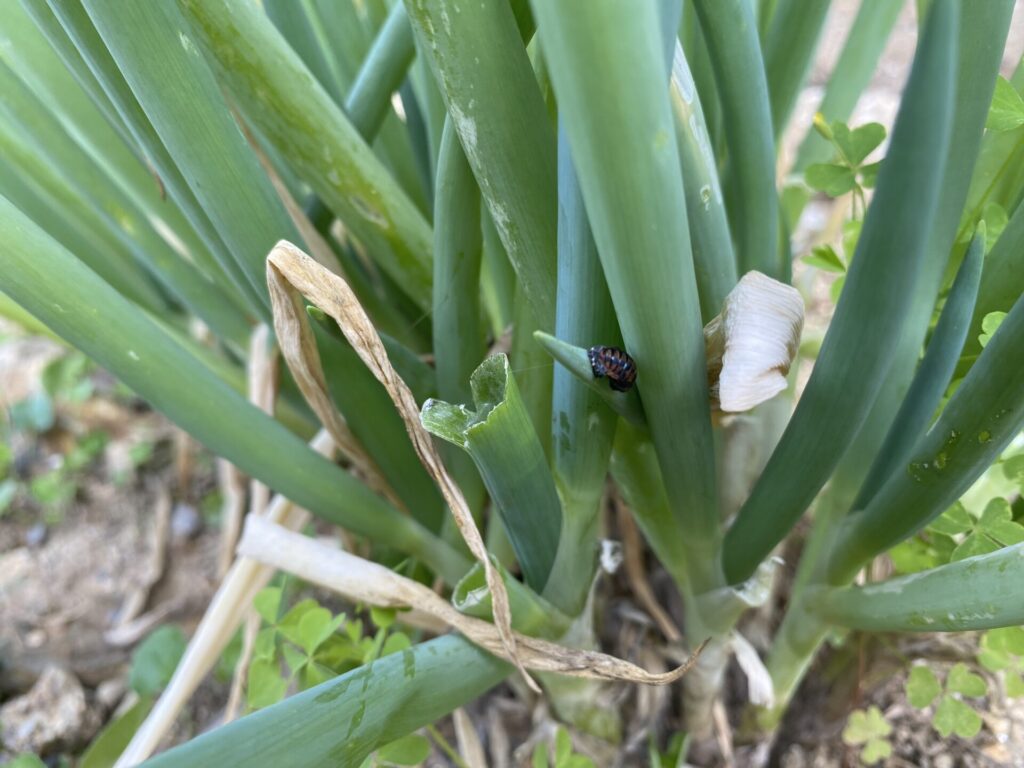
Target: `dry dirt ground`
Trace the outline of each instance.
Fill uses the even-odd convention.
[[[14,472],[27,482],[56,467],[82,435],[100,431],[107,435],[106,448],[73,480],[74,496],[62,510],[43,509],[22,492],[0,521],[0,700],[7,699],[0,711],[0,737],[8,749],[31,747],[51,752],[75,750],[86,744],[124,696],[127,665],[132,648],[157,624],[177,621],[186,631],[201,614],[215,586],[216,532],[205,527],[196,506],[213,487],[208,457],[189,466],[175,466],[174,456],[202,457],[167,421],[141,404],[111,391],[109,377],[101,371],[89,375],[96,381],[96,393],[83,403],[57,401],[55,425],[42,435],[30,438],[21,433],[12,441]],[[45,338],[10,338],[0,343],[0,405],[4,409],[41,387],[40,375],[45,364],[63,354],[63,348]],[[134,446],[153,445],[152,455],[137,468],[128,457]],[[38,719],[48,727],[32,730]]]
[[[26,504],[0,518],[0,732],[10,747],[39,747],[55,765],[59,754],[77,754],[124,699],[130,650],[153,626],[170,622],[190,632],[216,587],[218,529],[200,508],[216,487],[212,460],[162,419],[139,405],[109,395],[99,386],[99,395],[84,403],[60,408],[55,428],[36,441],[14,446],[21,471],[32,475],[55,465],[72,436],[101,426],[111,437],[105,452],[78,480],[76,494],[59,521],[42,525],[40,511]],[[929,658],[940,664],[973,657],[976,639],[970,637],[854,638],[818,659],[774,742],[743,743],[744,684],[735,669],[730,671],[726,705],[729,725],[737,735],[733,765],[793,768],[858,765],[857,753],[839,738],[850,709],[877,704],[894,727],[892,766],[1024,766],[1024,708],[996,695],[985,702],[985,729],[974,741],[938,739],[927,717],[907,704],[902,690],[908,659]],[[534,740],[550,737],[551,725],[543,705],[530,700],[520,686],[504,685],[468,709],[496,767],[526,764]],[[582,737],[578,748],[594,750],[599,765],[645,765],[648,736],[664,737],[678,727],[677,701],[665,690],[623,688],[612,691],[609,705],[630,714],[625,749],[617,760]],[[621,575],[605,584],[609,599],[603,622],[606,647],[651,668],[666,661],[655,651],[661,637],[649,616],[634,602]],[[909,2],[872,84],[862,98],[851,124],[875,120],[891,125],[912,52],[917,28]],[[0,340],[0,407],[19,400],[34,389],[47,362],[62,354],[61,347],[43,338]],[[858,4],[847,0],[835,5],[809,84],[798,103],[794,126],[807,126]],[[216,724],[227,698],[227,684],[211,680],[198,691],[174,738],[181,740]],[[817,274],[802,275],[810,296],[808,333],[822,333],[830,311],[827,279]],[[823,200],[809,205],[797,237],[798,253],[805,252],[825,227],[831,211]],[[1024,3],[1019,1],[1003,68],[1008,74],[1024,48]],[[124,475],[125,457],[141,441],[156,445],[152,457],[117,484],[110,478]],[[666,579],[656,573],[651,581],[660,599],[678,619],[679,607]],[[749,634],[753,639],[774,617],[753,617]],[[800,137],[796,130],[785,139],[790,152]],[[436,753],[430,765],[450,765]]]

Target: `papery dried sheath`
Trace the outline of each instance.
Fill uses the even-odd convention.
[[[756,271],[746,273],[726,298],[721,312],[704,327],[709,385],[712,404],[724,412],[742,412],[770,399],[787,387],[786,376],[798,349],[804,318],[803,298],[796,289]]]

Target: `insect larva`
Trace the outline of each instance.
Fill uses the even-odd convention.
[[[588,356],[595,379],[596,378],[608,377],[610,386],[614,390],[624,392],[632,388],[636,379],[637,369],[635,361],[623,350],[615,347],[603,346],[593,346],[588,351]]]

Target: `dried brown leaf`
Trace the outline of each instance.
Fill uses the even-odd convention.
[[[249,518],[238,548],[241,555],[296,575],[304,580],[336,591],[353,601],[390,608],[412,607],[440,619],[477,645],[499,657],[513,661],[497,627],[489,622],[462,614],[428,587],[398,574],[385,567],[286,529],[263,518]],[[697,660],[704,643],[679,667],[666,673],[651,673],[627,661],[596,651],[569,648],[544,640],[514,633],[518,659],[527,669],[579,677],[658,685],[668,684],[681,678]]]
[[[482,744],[471,719],[464,709],[460,707],[453,712],[453,720],[459,751],[468,768],[487,768],[486,756]]]
[[[279,384],[278,351],[275,339],[267,325],[261,323],[253,330],[250,340],[249,357],[247,365],[248,396],[250,401],[267,414],[273,415]],[[270,501],[270,489],[264,484],[254,478],[251,483],[250,494],[250,513],[262,513]],[[232,550],[237,536],[237,531],[232,541]]]
[[[307,316],[302,296],[282,273],[268,262],[267,278],[272,307],[274,327],[282,354],[302,394],[333,439],[339,450],[366,481],[369,486],[400,508],[404,508],[398,496],[390,487],[379,468],[350,430],[347,424],[335,406],[329,392],[314,334]],[[326,274],[332,274],[324,267],[317,265]]]
[[[644,543],[631,512],[620,499],[616,497],[617,523],[622,542],[624,555],[625,574],[633,593],[669,642],[676,642],[682,640],[682,634],[668,614],[658,602],[649,583],[643,559]]]
[[[275,290],[295,302],[295,290],[333,318],[355,351],[388,392],[404,422],[414,448],[425,468],[437,484],[471,553],[484,566],[487,583],[491,591],[495,624],[507,657],[513,660],[533,689],[540,690],[518,661],[515,638],[511,628],[511,610],[505,585],[493,565],[482,538],[460,489],[448,474],[430,436],[420,423],[419,410],[412,393],[390,363],[385,348],[369,318],[345,280],[326,269],[297,247],[286,241],[280,241],[267,257],[268,283],[279,286],[271,291],[273,297]],[[284,290],[284,285],[290,285],[293,291]]]

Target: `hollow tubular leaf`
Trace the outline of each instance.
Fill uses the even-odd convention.
[[[435,248],[433,314],[433,340],[439,396],[454,402],[469,402],[471,398],[470,377],[483,358],[486,351],[480,325],[479,279],[482,247],[482,233],[480,225],[480,194],[453,127],[449,120],[444,130],[439,161],[435,223]]]
[[[780,279],[784,266],[778,258],[778,216],[775,186],[775,155],[769,94],[752,5],[744,0],[695,0],[695,6],[714,72],[722,107],[723,123],[730,160],[724,184],[730,224],[740,273],[756,270]]]
[[[622,392],[611,389],[606,379],[595,378],[588,354],[588,349],[570,344],[538,330],[534,336],[543,349],[568,372],[602,398],[607,405],[618,414],[638,427],[646,429],[646,420],[640,400],[635,389]]]
[[[505,355],[495,355],[484,361],[473,374],[471,383],[476,412],[463,406],[430,399],[422,407],[421,422],[429,432],[466,450],[472,456],[497,507],[528,585],[540,594],[549,578],[560,534],[562,513],[558,495],[542,447],[527,413]]]
[[[688,546],[704,553],[693,561],[704,587],[716,581],[712,553],[718,546],[718,518],[715,504],[714,469],[703,338],[678,153],[667,95],[668,70],[661,51],[659,20],[654,4],[627,5],[606,0],[596,1],[559,3],[535,2],[533,7],[572,151],[579,183],[628,353],[638,362],[637,384],[651,428],[671,504],[688,534]]]
[[[423,726],[431,724],[464,703],[473,700],[510,673],[512,667],[476,647],[462,637],[449,635],[394,653],[201,736],[145,762],[146,768],[173,768],[202,765],[245,765],[254,768],[278,768],[284,765],[332,765],[341,768],[358,768],[372,751]]]
[[[3,234],[4,269],[0,275],[0,289],[68,341],[101,364],[209,448],[311,512],[370,539],[421,558],[453,584],[468,569],[467,560],[409,518],[405,517],[358,481],[316,453],[284,427],[254,407],[142,313],[19,212],[6,199],[0,198],[0,230]]]
[[[417,54],[410,72],[409,81],[424,120],[426,136],[426,147],[423,148],[429,161],[429,178],[433,178],[436,170],[436,162],[443,126],[447,116],[445,104],[426,57],[420,48],[417,40]]]
[[[911,297],[911,314],[904,331],[900,336],[896,356],[877,397],[846,452],[817,509],[815,524],[799,565],[791,605],[780,628],[769,663],[780,695],[788,699],[827,631],[827,623],[807,610],[804,597],[807,586],[820,579],[826,557],[840,532],[838,521],[849,512],[894,420],[912,380],[921,347],[933,314],[934,302],[942,272],[953,260],[948,258],[951,238],[966,202],[970,211],[978,177],[984,176],[993,158],[986,158],[984,148],[990,137],[981,138],[1013,10],[1009,0],[973,6],[971,13],[962,17],[958,32],[957,103],[936,222],[928,246],[924,274]],[[861,14],[886,4],[862,4]],[[988,259],[982,273],[982,285],[993,263]],[[976,338],[974,332],[968,334],[967,349],[971,350]],[[1018,293],[1007,298],[1004,307],[1008,309]],[[968,213],[966,221],[975,221]]]
[[[133,260],[130,250],[88,198],[84,197],[66,183],[60,168],[49,164],[31,133],[14,123],[0,109],[0,150],[4,157],[3,165],[14,175],[0,179],[0,188],[6,194],[17,195],[23,204],[26,192],[46,210],[59,212],[64,221],[60,230],[63,235],[69,227],[85,237],[78,257],[118,291],[140,306],[158,314],[168,309],[166,301],[149,278]]]
[[[659,560],[680,586],[687,584],[687,555],[685,547],[686,530],[673,512],[665,491],[661,473],[649,432],[622,420],[617,430],[611,460],[611,472],[617,486],[622,492],[644,536]]]
[[[481,270],[482,290],[493,337],[499,340],[513,322],[516,276],[489,213],[483,209],[481,216],[481,226],[483,233],[483,258]]]
[[[169,228],[178,242],[175,247],[183,247],[200,268],[228,289],[232,287],[211,253],[167,189],[103,88],[45,0],[24,0],[23,5],[39,29],[45,30],[45,34],[28,29],[18,13],[12,8],[5,13],[0,26],[18,41],[3,52],[9,64],[58,118],[64,127],[86,151],[94,157],[118,186],[138,204],[165,234]],[[239,306],[243,306],[239,295],[232,298]],[[79,4],[78,9],[82,16],[87,16]]]
[[[5,93],[5,102],[0,109],[10,122],[10,127],[32,137],[35,159],[57,169],[64,181],[91,210],[96,224],[157,282],[161,283],[194,314],[208,324],[212,330],[226,340],[242,345],[248,334],[248,324],[242,314],[215,284],[203,276],[174,250],[155,230],[146,214],[133,199],[123,192],[94,157],[63,129],[58,120],[9,68],[0,61],[0,89]]]
[[[551,451],[551,414],[554,365],[550,363],[547,355],[533,337],[537,329],[531,305],[520,283],[516,283],[516,289],[513,301],[513,321],[509,357],[517,378],[517,384],[525,408],[546,456],[550,461]]]
[[[552,466],[563,509],[562,530],[553,573],[544,594],[571,615],[579,615],[589,590],[597,560],[597,533],[600,503],[604,488],[617,420],[615,412],[586,384],[562,366],[555,366],[552,399]],[[564,131],[559,132],[559,218],[558,287],[556,303],[556,334],[574,344],[620,344],[620,336],[612,304],[588,221]]]
[[[764,63],[771,109],[771,117],[776,139],[780,137],[785,129],[799,93],[811,64],[831,0],[778,0],[764,42]]]
[[[303,11],[313,37],[306,44],[320,49],[311,56],[324,64],[317,76],[320,83],[328,82],[325,88],[336,104],[344,104],[345,113],[355,127],[421,210],[427,212],[425,189],[430,186],[430,179],[419,175],[409,140],[416,104],[405,104],[407,126],[403,126],[391,109],[392,94],[399,89],[414,52],[412,36],[407,23],[402,27],[403,11],[392,9],[388,18],[400,17],[391,22],[386,21],[374,38],[375,24],[384,4],[368,4],[362,7],[362,15],[374,18],[362,18],[351,2],[318,2],[308,0],[304,3],[282,3],[283,11],[294,15],[296,5]],[[310,58],[296,48],[302,59],[309,65]],[[338,93],[345,94],[344,100],[337,97]],[[287,33],[286,38],[295,47]]]
[[[457,5],[449,0],[404,0],[421,52],[426,55],[492,218],[541,330],[549,331],[554,328],[555,306],[557,219],[555,137],[510,5],[505,2],[468,2]]]
[[[267,16],[320,84],[336,104],[341,104],[344,90],[329,64],[326,53],[319,43],[313,23],[311,5],[300,1],[290,0],[265,0],[263,7]]]
[[[939,205],[927,253],[923,290],[914,297],[920,302],[927,296],[927,306],[919,310],[915,308],[916,324],[910,327],[922,339],[931,318],[932,307],[931,296],[938,292],[947,268],[956,269],[963,252],[962,247],[952,261],[949,256],[965,207],[969,207],[971,176],[977,165],[986,121],[993,96],[1004,47],[1014,9],[1014,3],[1009,0],[998,0],[971,9],[970,13],[965,13],[958,30],[959,57],[956,87],[956,108]],[[1006,303],[1007,308],[1012,304],[1014,297]],[[1024,283],[1017,282],[1018,288],[1024,287]]]
[[[935,225],[932,230],[918,287],[910,295],[910,315],[897,343],[897,351],[878,395],[863,421],[830,482],[827,503],[821,506],[827,516],[823,518],[820,509],[809,547],[801,561],[797,582],[802,583],[819,567],[818,556],[829,551],[820,541],[831,540],[836,536],[836,526],[829,523],[848,512],[875,459],[911,384],[924,340],[930,324],[942,274],[949,259],[949,251],[955,225],[959,218],[970,181],[970,171],[979,155],[979,146],[997,71],[1000,65],[1002,44],[1008,32],[1011,7],[1007,0],[977,6],[962,19],[958,30],[957,103]],[[1012,305],[1014,296],[1006,301],[1005,310]],[[988,268],[983,266],[983,281]],[[973,340],[968,336],[968,349]]]
[[[933,5],[914,63],[892,136],[890,152],[880,172],[876,194],[868,212],[842,294],[807,387],[786,430],[763,473],[726,536],[724,562],[727,578],[733,583],[747,579],[759,563],[788,532],[833,471],[875,400],[893,358],[919,277],[936,210],[953,117],[954,72],[958,5],[940,0]]]
[[[219,74],[250,120],[355,236],[365,245],[376,262],[422,310],[431,306],[431,235],[428,223],[328,94],[320,87],[257,5],[233,0],[179,0],[185,15],[217,65]]]
[[[1015,544],[991,553],[949,563],[930,570],[867,585],[822,589],[810,597],[810,606],[815,613],[830,623],[863,631],[892,632],[971,631],[1024,624],[1024,594],[1019,588],[1024,572],[1024,544]]]
[[[131,136],[114,106],[107,97],[100,84],[92,74],[85,60],[63,28],[60,22],[45,0],[21,0],[22,10],[29,16],[66,68],[68,72],[88,96],[93,105],[103,116],[109,125],[125,143],[131,145]],[[24,37],[18,37],[19,49],[27,43]],[[18,15],[17,11],[6,9],[9,14]],[[9,19],[5,18],[5,26]],[[15,26],[20,26],[16,20]]]
[[[313,13],[313,18],[325,47],[329,51],[328,62],[336,78],[347,90],[355,80],[360,65],[365,59],[372,43],[372,34],[365,23],[359,8],[352,2],[338,2],[334,0],[309,0]]]
[[[432,206],[433,187],[431,169],[431,146],[425,109],[420,104],[413,87],[410,67],[410,75],[403,80],[398,90],[398,94],[405,112],[405,120],[409,146],[415,170],[420,178],[427,195],[428,209]]]
[[[975,178],[988,162],[978,148],[989,140],[981,137],[1010,20],[1010,4],[1006,1],[972,6],[971,13],[963,16],[959,29],[957,103],[937,220],[947,219],[933,230],[926,260],[926,276],[912,295],[912,308],[908,331],[902,333],[896,357],[879,394],[816,508],[815,524],[800,562],[791,603],[781,627],[769,663],[779,696],[788,699],[827,633],[828,623],[809,610],[805,599],[808,586],[820,580],[826,557],[840,532],[838,521],[848,513],[890,427],[913,376],[922,343],[931,318],[940,274],[947,264],[951,230],[948,225],[959,222],[968,184],[973,191],[972,166]],[[884,10],[887,2],[863,3],[855,32],[864,14]],[[891,0],[889,12],[895,17],[902,4]],[[866,41],[852,33],[848,46]],[[968,347],[974,342],[969,335]]]
[[[998,0],[971,9],[970,14],[964,14],[958,29],[958,59],[956,89],[956,107],[934,226],[928,243],[920,287],[912,296],[912,310],[906,333],[907,343],[913,343],[915,353],[919,350],[931,321],[935,298],[943,281],[943,275],[947,267],[956,268],[962,252],[949,256],[965,206],[969,204],[971,174],[979,160],[979,150],[982,145],[984,128],[1001,62],[1001,55],[1013,12],[1013,3],[1009,0]],[[903,365],[904,373],[909,381],[909,366]],[[1012,304],[1014,296],[1007,303],[1007,308]]]
[[[903,4],[901,0],[873,0],[861,4],[840,55],[826,85],[824,95],[818,109],[827,123],[848,120],[861,94],[870,81]],[[809,129],[801,143],[794,166],[794,171],[803,172],[810,164],[828,162],[834,152],[834,147],[815,130]]]
[[[675,46],[670,86],[670,98],[674,118],[676,138],[680,156],[696,278],[703,322],[707,323],[720,311],[726,296],[738,281],[735,257],[714,154],[700,99],[688,63],[678,42]]]
[[[716,159],[720,160],[724,158],[724,140],[720,99],[714,81],[714,75],[706,43],[698,21],[695,8],[692,3],[684,3],[684,11],[678,35],[697,88]]]
[[[357,70],[345,98],[344,109],[350,120],[363,137],[374,145],[375,151],[424,215],[429,215],[431,208],[430,197],[434,179],[426,156],[420,156],[417,143],[426,143],[419,105],[406,78],[415,54],[414,36],[402,3],[394,3],[374,35],[370,37],[370,45]],[[393,108],[392,99],[397,92],[400,97],[405,116],[401,119]],[[330,49],[330,39],[337,35],[325,30],[324,47]],[[383,12],[384,5],[370,5],[371,14],[376,18],[378,7]]]
[[[975,165],[996,74],[1000,65],[1002,45],[1009,28],[1011,6],[1007,0],[979,5],[961,20],[958,31],[957,103],[936,221],[931,233],[919,287],[910,294],[910,315],[903,332],[899,336],[896,355],[878,395],[846,452],[829,486],[826,503],[819,507],[818,520],[798,572],[797,585],[806,583],[821,565],[820,556],[827,553],[837,533],[836,521],[850,510],[893,422],[911,383],[932,314],[942,272],[946,266],[955,224],[959,219],[970,182],[970,169]],[[983,267],[982,286],[990,263]],[[1005,310],[1012,306],[1014,296],[1006,301]],[[968,349],[974,339],[968,336]]]
[[[250,312],[260,312],[261,302],[256,289],[244,275],[242,269],[217,231],[207,212],[197,198],[125,79],[113,57],[97,31],[81,0],[48,0],[53,13],[98,82],[136,144],[169,196],[179,207],[216,262],[216,272],[227,276],[233,286],[245,299]],[[28,6],[37,7],[41,0],[30,0]]]
[[[345,111],[355,128],[367,143],[372,144],[380,129],[391,103],[392,95],[408,67],[406,59],[414,53],[412,36],[406,20],[404,35],[391,19],[398,13],[405,19],[404,10],[393,10],[388,22],[361,65],[345,98]],[[374,288],[369,274],[357,263],[351,244],[341,245],[325,234],[334,220],[334,215],[317,196],[306,206],[310,219],[341,258],[345,260],[345,276],[374,321],[379,331],[400,337],[408,343],[416,344],[413,337],[429,323],[410,328],[399,303],[390,301]],[[322,41],[326,56],[334,58],[337,41],[332,37]],[[315,26],[321,22],[316,8],[306,8]],[[343,338],[333,321],[324,324],[336,337]],[[403,377],[420,400],[415,382],[400,370]],[[335,72],[339,82],[348,82],[348,77]],[[425,186],[432,188],[432,181]],[[409,45],[406,51],[404,41]]]
[[[77,208],[58,197],[50,194],[46,186],[40,184],[40,174],[26,173],[18,162],[11,164],[10,146],[0,123],[0,148],[5,149],[4,156],[0,156],[0,193],[62,245],[67,248],[75,248],[77,257],[123,295],[132,298],[131,287],[123,285],[119,268],[124,263],[117,259],[112,258],[112,254],[76,214]]]
[[[391,103],[391,95],[398,90],[415,55],[414,37],[404,7],[400,2],[394,4],[385,23],[367,55],[345,99],[345,111],[353,125],[364,138],[375,136],[381,127]]]
[[[193,38],[194,33],[175,5],[166,2],[123,5],[115,0],[82,0],[87,12],[139,103],[212,222],[264,307],[269,303],[264,279],[264,257],[277,240],[285,237],[298,239],[297,232],[228,110],[221,93]]]
[[[1024,421],[1024,300],[1018,299],[929,432],[916,442],[911,452],[912,459],[906,469],[896,471],[863,511],[856,512],[847,518],[830,556],[828,573],[831,583],[840,584],[851,577],[865,560],[921,529],[953,503],[991,464],[1018,433]]]
[[[417,55],[399,92],[406,114],[406,122],[410,137],[410,143],[417,169],[424,181],[428,196],[433,194],[432,189],[436,166],[436,154],[435,147],[439,150],[439,136],[443,129],[443,123],[447,116],[443,102],[427,66],[421,57]],[[434,122],[436,118],[440,118],[441,126],[436,126]],[[435,130],[437,134],[438,141],[435,146]]]
[[[922,360],[900,408],[853,506],[854,510],[863,509],[893,471],[899,471],[907,462],[914,444],[925,431],[949,384],[965,341],[978,290],[984,253],[985,233],[983,226],[975,235],[949,295]]]
[[[435,193],[433,309],[433,345],[439,397],[450,402],[466,403],[472,400],[470,377],[487,352],[481,327],[480,274],[483,243],[480,213],[480,193],[453,126],[450,120],[445,123],[438,163],[438,174]],[[446,456],[454,477],[474,514],[479,516],[485,497],[483,483],[471,460],[462,452],[448,451]]]

